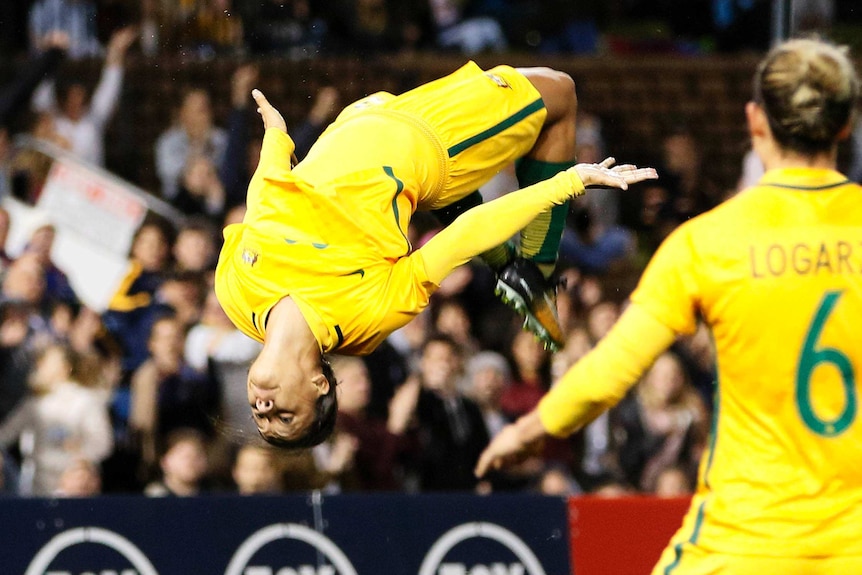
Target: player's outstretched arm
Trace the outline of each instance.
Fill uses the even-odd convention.
[[[468,210],[433,238],[420,249],[429,279],[438,284],[454,269],[487,250],[504,242],[517,233],[541,213],[574,197],[584,193],[587,186],[615,187],[625,189],[631,184],[658,177],[655,169],[626,165],[612,167],[616,160],[609,158],[598,164],[578,164],[544,181],[503,196],[497,199]]]

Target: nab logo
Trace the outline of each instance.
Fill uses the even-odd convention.
[[[425,556],[419,571],[419,575],[546,575],[541,563],[531,549],[514,533],[496,524],[484,522],[476,522],[462,524],[451,529],[438,539]],[[482,557],[481,561],[468,562],[457,559],[457,554],[452,551],[457,545],[468,541],[475,547],[473,555]],[[470,541],[478,538],[481,541]]]
[[[111,531],[95,527],[82,527],[69,530],[57,535],[41,548],[29,565],[24,575],[77,575],[81,573],[97,575],[158,575],[156,570],[144,554],[129,540]],[[86,551],[77,546],[86,546]],[[60,556],[63,551],[69,551]]]
[[[356,571],[347,557],[330,539],[320,533],[302,525],[287,523],[269,525],[259,530],[246,539],[234,554],[226,570],[224,575],[357,575]],[[265,546],[277,540],[289,540],[301,542],[310,546],[308,556],[321,555],[330,563],[321,565],[316,562],[299,560],[288,566],[280,565],[276,566],[268,565],[263,561],[253,560],[254,555]]]

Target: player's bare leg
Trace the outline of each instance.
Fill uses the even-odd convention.
[[[497,293],[502,299],[525,317],[524,327],[534,333],[549,349],[556,350],[562,347],[565,337],[558,318],[556,306],[556,283],[550,279],[556,267],[557,254],[568,211],[568,204],[555,207],[541,215],[522,231],[518,255],[498,271]],[[540,92],[547,111],[545,123],[531,152],[517,163],[516,172],[521,188],[551,177],[575,163],[576,124],[577,100],[574,82],[567,74],[547,68],[519,69]]]

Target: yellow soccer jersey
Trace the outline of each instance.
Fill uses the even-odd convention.
[[[717,351],[718,384],[716,398],[717,422],[701,465],[698,490],[687,518],[674,539],[678,560],[688,544],[721,553],[794,557],[837,554],[862,555],[862,417],[859,412],[862,365],[862,188],[835,171],[815,169],[770,170],[756,186],[677,229],[657,251],[632,298],[634,304],[678,333],[692,332],[699,317],[711,328]]]
[[[384,169],[354,175],[355,181],[324,182],[316,186],[292,173],[285,163],[294,147],[287,133],[271,128],[265,135],[260,165],[250,185],[247,214],[243,223],[230,225],[224,231],[225,240],[216,272],[216,293],[225,311],[239,329],[262,342],[268,312],[283,296],[293,297],[324,351],[361,354],[370,352],[393,330],[401,326],[427,305],[428,299],[435,286],[426,280],[422,259],[409,254],[411,247],[405,235],[414,200],[395,175]]]
[[[287,134],[277,129],[266,130],[259,165],[250,183],[244,222],[227,227],[216,273],[216,294],[229,317],[244,333],[262,341],[270,308],[287,295],[297,304],[324,352],[364,355],[426,307],[431,293],[447,273],[481,251],[474,247],[486,243],[485,250],[506,240],[529,222],[520,221],[525,213],[532,217],[584,189],[575,174],[553,179],[527,194],[514,194],[487,212],[487,228],[471,223],[451,226],[422,250],[413,253],[406,231],[413,212],[447,205],[471,192],[532,146],[547,116],[543,101],[534,86],[513,68],[500,66],[486,73],[472,62],[454,73],[399,96],[381,92],[347,107],[321,136],[300,164],[291,170],[288,160],[295,146]]]

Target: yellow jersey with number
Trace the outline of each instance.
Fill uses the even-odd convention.
[[[710,443],[702,458],[698,489],[684,524],[673,540],[667,573],[684,558],[687,545],[728,554],[804,557],[823,555],[862,555],[862,415],[860,411],[862,368],[862,188],[835,171],[809,168],[769,170],[756,186],[677,229],[656,252],[631,301],[679,334],[693,331],[699,317],[710,327],[717,351],[716,416]]]

